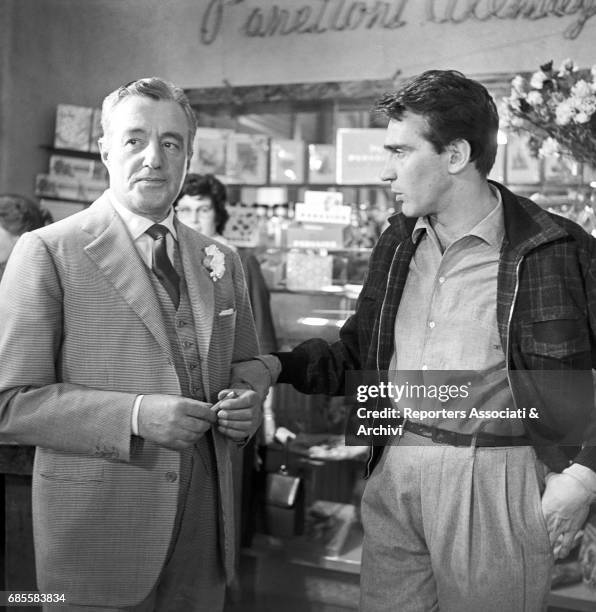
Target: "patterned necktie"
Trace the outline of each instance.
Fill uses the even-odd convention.
[[[152,269],[163,286],[177,309],[180,301],[180,278],[172,264],[167,253],[166,242],[166,237],[168,230],[165,226],[158,224],[154,224],[145,231],[154,241],[152,251]]]

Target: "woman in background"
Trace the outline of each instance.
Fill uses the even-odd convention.
[[[218,241],[235,250],[237,249],[227,241],[223,235],[229,214],[226,208],[227,194],[226,188],[215,176],[208,174],[203,175],[191,173],[187,175],[180,195],[177,200],[176,211],[179,219],[184,223],[199,232]]]
[[[0,279],[4,272],[9,255],[21,234],[52,223],[51,215],[32,200],[24,196],[13,194],[0,194]]]
[[[223,235],[229,214],[226,208],[227,196],[226,187],[214,175],[189,173],[186,178],[176,203],[176,213],[180,221],[201,233],[237,251]],[[262,274],[258,259],[248,250],[241,250],[239,254],[244,268],[250,299],[260,344],[261,352],[265,353],[277,350],[277,342],[270,307],[270,294]]]

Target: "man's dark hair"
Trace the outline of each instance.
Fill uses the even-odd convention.
[[[448,144],[457,139],[465,139],[471,146],[471,159],[482,176],[487,176],[494,163],[497,149],[498,113],[493,99],[485,87],[478,82],[465,77],[462,73],[452,70],[429,70],[411,79],[398,91],[385,94],[375,105],[375,110],[384,113],[389,119],[400,120],[407,111],[423,116],[428,126],[426,137],[438,153],[443,152]]]
[[[227,195],[226,186],[212,174],[203,174],[189,173],[186,177],[181,191],[177,199],[177,202],[183,195],[196,196],[210,198],[211,200],[215,215],[215,229],[218,234],[223,234],[227,222],[229,218],[229,214],[226,208]]]

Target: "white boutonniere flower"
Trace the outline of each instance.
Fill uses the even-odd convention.
[[[216,245],[212,244],[204,249],[206,257],[203,261],[203,263],[209,272],[210,276],[214,282],[222,278],[225,272],[225,255],[220,251]]]

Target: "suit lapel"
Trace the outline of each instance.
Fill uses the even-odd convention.
[[[202,262],[206,256],[203,248],[209,244],[201,238],[198,234],[183,224],[176,221],[176,227],[181,260],[185,277],[197,333],[197,339],[203,370],[203,380],[208,381],[207,363],[214,321],[215,293],[214,282]]]
[[[110,203],[105,193],[90,209],[93,213],[81,228],[93,237],[84,249],[100,270],[137,315],[141,318],[148,329],[171,359],[173,359],[170,344],[161,314],[160,306],[146,267],[133,243],[123,222]]]

